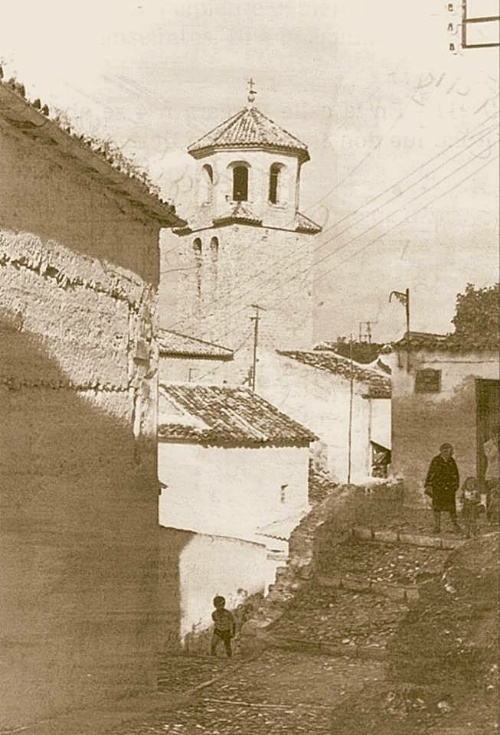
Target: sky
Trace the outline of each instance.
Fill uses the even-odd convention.
[[[187,209],[192,191],[193,164],[185,147],[246,104],[246,81],[251,75],[257,84],[256,107],[309,145],[311,160],[303,168],[300,209],[325,227],[315,243],[317,339],[332,339],[340,335],[358,334],[360,323],[371,322],[374,341],[385,341],[399,337],[405,329],[404,308],[389,297],[390,291],[410,289],[412,329],[450,332],[456,294],[470,282],[482,287],[498,280],[498,48],[448,50],[459,39],[457,2],[451,11],[440,0],[357,0],[106,0],[68,3],[64,0],[1,0],[0,57],[6,76],[13,75],[23,82],[31,99],[39,97],[53,109],[63,110],[79,130],[115,141],[130,158],[145,168],[182,215]],[[494,0],[468,0],[481,12],[495,12]]]

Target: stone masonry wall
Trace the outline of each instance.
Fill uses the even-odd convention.
[[[312,348],[313,339],[313,287],[311,270],[301,273],[311,265],[313,237],[305,234],[236,224],[185,235],[177,249],[171,241],[164,249],[164,255],[165,288],[171,289],[171,279],[178,275],[178,311],[173,315],[162,285],[160,304],[162,325],[190,335],[213,341],[238,351],[233,364],[228,366],[236,375],[245,377],[251,364],[253,325],[250,319],[256,311],[250,305],[257,304],[268,310],[261,313],[259,328],[259,344],[262,349]],[[193,248],[193,242],[198,236],[201,241],[201,256],[197,256]],[[210,244],[215,236],[219,244],[216,252]]]
[[[289,541],[289,555],[286,567],[278,567],[275,584],[270,586],[266,599],[253,601],[249,610],[244,616],[245,620],[242,629],[242,648],[244,652],[251,653],[265,645],[265,628],[282,614],[286,604],[315,573],[325,573],[324,561],[331,553],[331,548],[344,542],[351,533],[353,526],[388,521],[400,511],[404,497],[404,490],[401,483],[386,483],[367,486],[339,486],[329,492],[324,500],[318,503],[293,531]]]
[[[30,233],[0,230],[0,478],[1,493],[0,574],[0,691],[0,728],[16,728],[64,710],[100,699],[136,692],[154,685],[157,638],[156,614],[158,485],[156,467],[156,404],[155,289],[136,274],[83,255],[65,246]],[[139,263],[141,253],[154,250],[149,226],[135,246],[137,270],[155,271]],[[93,223],[90,210],[88,227],[100,233],[99,216]],[[19,198],[19,212],[28,211],[28,202]],[[89,243],[83,232],[78,252]],[[110,243],[110,260],[119,259]]]

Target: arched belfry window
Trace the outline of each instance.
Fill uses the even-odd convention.
[[[269,202],[273,204],[279,204],[282,198],[282,183],[284,165],[279,163],[275,163],[270,166],[269,181]]]
[[[212,201],[214,180],[214,174],[212,166],[209,164],[205,164],[202,168],[201,173],[200,192],[201,204],[207,204]]]
[[[248,166],[244,164],[237,164],[233,166],[233,201],[248,201]]]

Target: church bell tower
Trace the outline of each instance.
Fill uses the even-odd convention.
[[[312,262],[314,238],[322,229],[299,211],[301,168],[310,159],[307,146],[256,108],[254,83],[250,80],[246,106],[189,146],[187,151],[197,162],[196,183],[188,225],[175,233],[179,239],[178,313],[174,317],[175,330],[221,344],[236,351],[235,361],[244,376],[250,362],[255,332],[251,319],[259,311],[259,348],[269,350],[311,348],[313,343],[313,285]]]

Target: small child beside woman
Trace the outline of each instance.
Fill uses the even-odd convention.
[[[462,507],[461,511],[466,538],[476,537],[478,534],[478,520],[480,516],[485,510],[479,490],[477,481],[475,477],[468,477],[463,484],[461,489],[458,495],[458,499]]]

